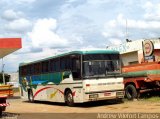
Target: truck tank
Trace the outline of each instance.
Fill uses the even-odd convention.
[[[159,81],[160,81],[160,62],[146,62],[148,63],[136,64],[122,67],[122,71],[124,78],[139,77],[146,77],[145,80],[146,82]]]

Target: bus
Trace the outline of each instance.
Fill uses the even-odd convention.
[[[102,50],[91,50],[89,51],[73,51],[66,53],[54,56],[39,60],[27,63],[21,63],[19,66],[19,81],[21,88],[21,96],[25,99],[30,100],[28,101],[33,102],[36,100],[44,101],[61,102],[65,103],[69,106],[74,106],[75,103],[82,103],[92,101],[104,100],[111,99],[120,100],[124,98],[124,89],[123,78],[121,74],[121,66],[120,55],[118,51]]]

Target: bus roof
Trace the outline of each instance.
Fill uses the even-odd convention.
[[[20,63],[20,66],[28,65],[29,64],[41,62],[46,60],[50,60],[51,59],[65,56],[75,54],[85,55],[88,54],[119,54],[119,52],[114,50],[87,50],[83,51],[82,49],[82,51],[80,50],[78,51],[73,51],[61,54],[57,55],[42,59],[34,61],[28,62]]]

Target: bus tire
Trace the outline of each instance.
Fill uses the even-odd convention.
[[[65,97],[66,103],[68,106],[73,107],[74,105],[74,101],[73,96],[71,90],[68,90],[66,93]]]
[[[125,91],[125,95],[128,100],[132,100],[136,98],[137,98],[138,94],[136,89],[134,85],[130,84],[126,86]]]
[[[2,110],[3,110],[1,106],[0,108],[0,118],[2,115]]]
[[[124,103],[124,102],[123,98],[120,98],[118,99],[117,100],[118,105],[120,103]]]
[[[34,101],[33,91],[30,89],[28,91],[28,98],[29,102],[33,103]]]

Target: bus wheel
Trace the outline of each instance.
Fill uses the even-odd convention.
[[[0,118],[2,115],[2,107],[0,107]]]
[[[124,103],[124,102],[123,98],[120,98],[116,100],[118,104],[120,103]]]
[[[125,91],[125,95],[128,100],[132,100],[136,98],[137,98],[138,94],[136,89],[135,86],[134,86],[131,84],[130,84],[126,86]]]
[[[73,105],[74,107],[74,101],[72,93],[69,89],[66,93],[65,97],[66,101],[66,103],[67,105],[72,107]]]
[[[28,98],[29,102],[34,102],[33,92],[30,88],[28,91]]]

